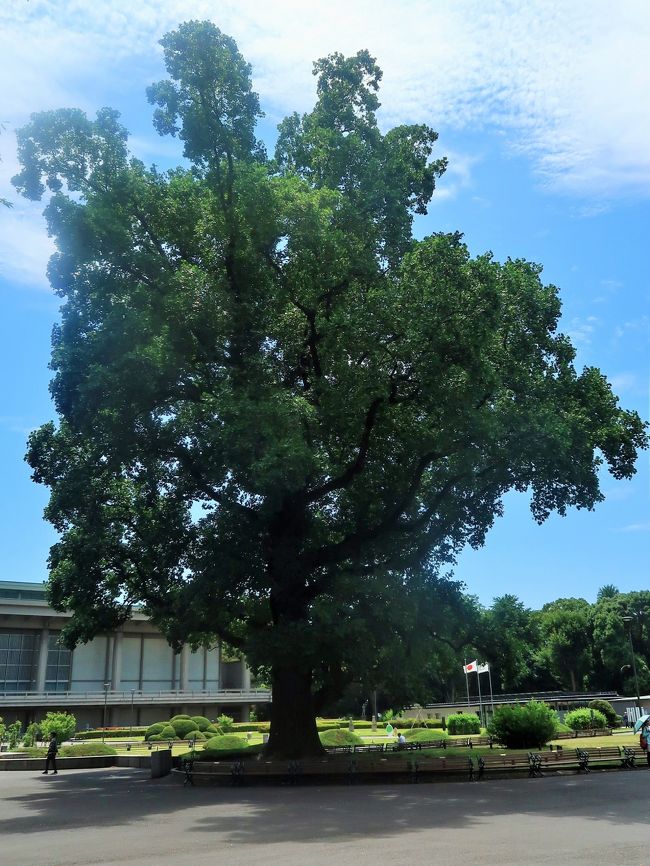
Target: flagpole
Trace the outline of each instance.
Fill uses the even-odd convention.
[[[488,662],[489,687],[490,685],[490,695],[492,714],[494,717],[494,707],[493,694],[492,687],[491,674],[491,670]]]
[[[481,698],[480,677],[480,673],[478,669],[478,664],[477,667],[477,680],[478,686],[479,708],[479,718],[482,725],[483,723],[482,701]]]
[[[464,662],[464,670],[466,682],[466,686],[467,700],[468,710],[470,709],[470,705],[469,684],[467,670],[466,671],[467,665],[467,661],[465,657]]]

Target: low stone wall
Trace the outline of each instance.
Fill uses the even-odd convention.
[[[74,757],[57,757],[57,765],[61,770],[70,769],[78,769],[101,768],[114,766],[117,760],[116,756],[106,756]],[[16,757],[10,758],[8,757],[0,759],[0,771],[25,770],[34,772],[39,770],[43,770],[45,766],[45,758],[32,758]]]

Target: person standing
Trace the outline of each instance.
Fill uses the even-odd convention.
[[[46,776],[50,767],[52,768],[54,774],[58,774],[56,762],[56,755],[58,751],[58,745],[56,732],[52,732],[48,746],[45,769],[43,773]]]

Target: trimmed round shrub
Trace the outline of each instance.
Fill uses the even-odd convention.
[[[205,733],[210,734],[217,735],[221,735],[225,732],[217,725],[211,723],[206,730]]]
[[[233,751],[244,750],[247,748],[247,744],[239,737],[233,734],[225,734],[212,737],[207,740],[205,746],[205,750],[216,751],[225,751],[229,752]]]
[[[210,720],[205,717],[201,716],[195,716],[191,719],[195,724],[197,729],[202,732],[207,730],[210,726]]]
[[[197,731],[198,729],[196,723],[190,719],[176,719],[170,722],[170,726],[174,729],[176,736],[181,739],[184,739],[186,735],[193,731]]]
[[[157,736],[159,740],[177,739],[177,735],[175,729],[170,724],[166,724],[161,731]]]
[[[155,736],[159,735],[164,728],[166,723],[160,722],[150,725],[146,730],[144,736],[145,740],[150,740]]]
[[[195,729],[182,737],[183,740],[189,741],[193,740],[200,741],[207,741],[206,735],[199,730]]]
[[[618,727],[621,721],[618,715],[610,702],[603,699],[595,699],[588,703],[588,708],[596,710],[603,714],[606,720],[607,726],[611,728]]]
[[[350,746],[363,744],[363,740],[358,736],[348,730],[343,730],[337,729],[323,731],[319,736],[321,743],[324,747]]]
[[[565,717],[565,722],[573,731],[607,728],[607,721],[605,716],[599,711],[595,709],[581,708],[569,712]]]
[[[169,723],[171,723],[178,720],[191,720],[191,716],[184,714],[177,714],[170,719]]]
[[[556,714],[552,709],[542,702],[531,701],[524,706],[504,706],[496,709],[488,729],[489,733],[499,742],[508,748],[541,748],[556,735],[558,724]]]
[[[414,728],[409,730],[403,731],[403,733],[407,741],[412,742],[437,742],[448,738],[447,734],[439,729],[435,730],[420,728]]]
[[[453,714],[447,717],[446,722],[448,732],[453,735],[464,734],[468,735],[475,734],[480,734],[480,730],[481,726],[479,717],[475,714],[457,713],[459,714]]]

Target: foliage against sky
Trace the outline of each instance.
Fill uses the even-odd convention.
[[[450,155],[450,167],[434,199],[432,212],[416,230],[465,228],[472,250],[494,249],[499,258],[516,253],[545,263],[547,278],[564,287],[565,327],[578,347],[580,360],[604,366],[628,403],[647,415],[648,347],[648,290],[644,260],[650,126],[645,53],[649,22],[644,2],[625,2],[614,9],[608,2],[504,4],[421,2],[396,11],[395,3],[334,3],[306,15],[302,3],[220,3],[218,25],[235,36],[255,68],[255,84],[270,115],[260,131],[272,150],[275,122],[289,110],[308,107],[312,98],[311,61],[331,50],[371,49],[384,69],[380,125],[427,120],[441,132],[441,153]],[[168,165],[178,149],[151,135],[143,87],[159,74],[150,48],[164,31],[188,16],[212,13],[212,3],[80,3],[9,0],[2,10],[3,117],[10,127],[0,140],[3,155],[1,196],[11,198],[7,178],[17,170],[10,132],[26,120],[26,111],[77,104],[91,111],[104,104],[117,104],[137,136],[132,145],[146,160]],[[51,248],[36,208],[14,200],[14,210],[4,212],[0,246],[5,312],[3,323],[0,433],[3,454],[2,551],[5,573],[21,579],[41,580],[51,533],[38,521],[43,497],[30,484],[21,460],[25,433],[51,412],[46,395],[46,343],[58,303],[43,291],[45,261]],[[458,575],[483,597],[514,590],[536,604],[553,598],[568,573],[580,593],[593,599],[597,585],[611,581],[631,587],[643,585],[650,521],[646,460],[637,481],[624,487],[608,483],[609,500],[593,515],[575,514],[539,529],[528,523],[526,503],[516,497],[507,499],[505,520],[494,529],[484,550],[461,559]]]

